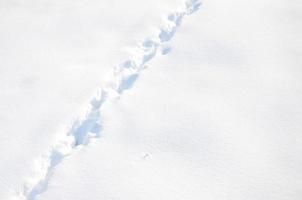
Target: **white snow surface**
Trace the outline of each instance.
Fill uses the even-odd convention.
[[[148,35],[152,34],[164,15],[180,6],[182,1],[176,0],[161,2],[132,0],[128,1],[82,1],[78,0],[72,1],[53,0],[49,1],[18,1],[2,0],[0,4],[0,70],[1,110],[0,117],[1,129],[0,152],[0,199],[5,199],[10,196],[23,191],[24,183],[30,177],[34,179],[41,167],[40,158],[61,136],[65,135],[76,118],[86,112],[89,102],[106,75],[117,65],[134,53],[128,48],[134,46]]]
[[[300,200],[302,196],[302,72],[301,67],[302,39],[301,18],[302,5],[299,1],[263,0],[203,0],[201,7],[198,0],[183,1],[179,0],[77,1],[11,1],[5,0],[0,2],[0,82],[1,91],[0,136],[0,199],[51,200],[124,199],[154,200],[202,199],[213,200],[223,199],[238,200]]]

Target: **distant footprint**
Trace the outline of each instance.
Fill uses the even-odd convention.
[[[138,74],[134,73],[136,74],[133,74],[124,78],[121,83],[118,89],[118,92],[121,94],[124,90],[128,90],[128,89],[132,88],[132,87],[134,83],[138,78]]]
[[[163,46],[161,50],[162,55],[165,55],[171,52],[172,48],[169,46]]]

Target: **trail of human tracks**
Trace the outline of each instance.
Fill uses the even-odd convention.
[[[33,200],[40,194],[47,190],[48,184],[57,166],[62,162],[64,158],[71,154],[76,150],[88,146],[91,140],[92,139],[101,137],[101,131],[102,121],[101,116],[102,106],[107,102],[121,96],[124,91],[130,89],[136,81],[148,62],[153,59],[166,42],[170,41],[175,34],[183,19],[198,10],[201,4],[200,0],[187,0],[182,10],[174,12],[168,15],[164,27],[160,28],[158,33],[153,36],[146,38],[139,46],[139,50],[135,57],[129,59],[117,66],[113,68],[109,79],[103,83],[91,100],[85,115],[75,120],[65,135],[62,135],[60,139],[45,153],[38,159],[38,167],[34,174],[24,183],[22,191],[17,194],[13,199],[24,200]],[[166,54],[170,52],[164,49],[161,53]]]

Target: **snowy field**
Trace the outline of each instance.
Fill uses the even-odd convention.
[[[110,0],[72,0],[0,0],[0,199],[7,200],[224,200],[302,200],[302,191],[302,7],[301,1],[265,0],[185,0]]]

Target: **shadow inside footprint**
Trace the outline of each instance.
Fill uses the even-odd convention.
[[[176,31],[176,27],[174,27],[170,30],[168,30],[162,29],[160,32],[159,37],[161,42],[166,42],[170,40],[171,40],[171,39],[174,35]]]
[[[202,4],[200,1],[201,0],[189,0],[191,1],[187,1],[186,6],[189,14],[191,14],[198,10]]]
[[[121,93],[125,90],[127,90],[131,88],[136,80],[138,79],[138,74],[133,74],[129,76],[122,80],[122,84],[121,82],[120,86],[118,90],[120,94]]]
[[[165,55],[169,53],[170,51],[171,53],[172,48],[170,46],[166,46],[164,47],[163,47],[161,52],[163,56],[164,55]]]
[[[175,23],[175,25],[179,26],[181,23],[183,16],[183,14],[181,13],[174,13],[169,15],[168,16],[168,20],[174,23]]]

